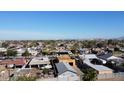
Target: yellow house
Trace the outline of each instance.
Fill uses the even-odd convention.
[[[72,58],[68,55],[62,55],[58,56],[59,63],[60,62],[66,62],[70,64],[72,66],[76,66],[75,61],[76,60]]]

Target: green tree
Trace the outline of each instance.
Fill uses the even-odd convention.
[[[43,55],[49,55],[50,54],[50,50],[47,48],[48,49],[43,49],[42,52]]]
[[[16,50],[8,49],[7,51],[7,55],[8,57],[13,56],[15,57],[17,55],[17,51]]]
[[[85,74],[82,75],[82,80],[85,81],[93,81],[97,79],[97,75],[96,71],[90,68],[87,69],[85,69],[81,71]]]
[[[2,47],[6,48],[10,45],[7,43],[3,42],[2,45]]]
[[[22,55],[23,56],[26,58],[30,56],[31,55],[27,49],[26,50]]]

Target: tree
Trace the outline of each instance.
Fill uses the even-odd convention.
[[[7,43],[3,42],[2,45],[2,47],[6,48],[10,45]]]
[[[50,50],[48,49],[43,49],[42,52],[43,55],[49,55],[50,54]]]
[[[99,44],[98,42],[96,46],[99,48],[103,47],[104,45],[101,41]]]
[[[79,43],[74,43],[73,47],[72,45],[70,49],[73,54],[76,54],[78,49],[80,48]]]
[[[8,49],[7,51],[7,55],[8,57],[13,56],[15,57],[17,55],[17,51],[15,50]]]
[[[96,71],[90,68],[86,69],[85,68],[82,72],[84,73],[82,77],[82,80],[85,81],[93,81],[97,79],[97,75]]]
[[[31,55],[27,49],[26,50],[22,55],[22,56],[29,57]]]
[[[114,51],[120,51],[120,50],[117,46],[116,48],[115,46]]]

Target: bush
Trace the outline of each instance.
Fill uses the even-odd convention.
[[[30,77],[25,76],[21,76],[19,77],[18,77],[17,81],[36,81],[37,78],[36,77],[28,76]]]
[[[45,68],[43,70],[43,74],[49,74],[49,69]]]

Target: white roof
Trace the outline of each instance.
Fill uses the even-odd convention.
[[[80,55],[78,56],[82,57],[86,59],[96,58],[98,57],[94,54],[82,54],[84,55]]]
[[[104,65],[105,64],[107,63],[108,62],[102,59],[100,59]]]
[[[16,52],[20,53],[24,53],[26,49],[21,48],[16,50],[18,51]]]
[[[108,60],[113,59],[121,59],[121,58],[113,56],[112,56],[108,58]]]
[[[50,61],[48,57],[37,57],[33,58],[30,62],[29,65],[39,65],[46,64],[50,64]]]
[[[5,48],[0,48],[0,51],[4,52],[8,50]]]
[[[113,71],[113,70],[109,68],[102,65],[95,65],[91,63],[89,59],[85,59],[84,62],[84,63],[98,71],[109,71],[107,70]]]
[[[48,69],[53,67],[50,65],[46,65],[45,68],[49,68]]]
[[[101,60],[104,65],[106,62],[105,60],[101,59],[100,59],[94,54],[82,54],[84,55],[79,55],[80,58],[85,59],[97,59]]]

